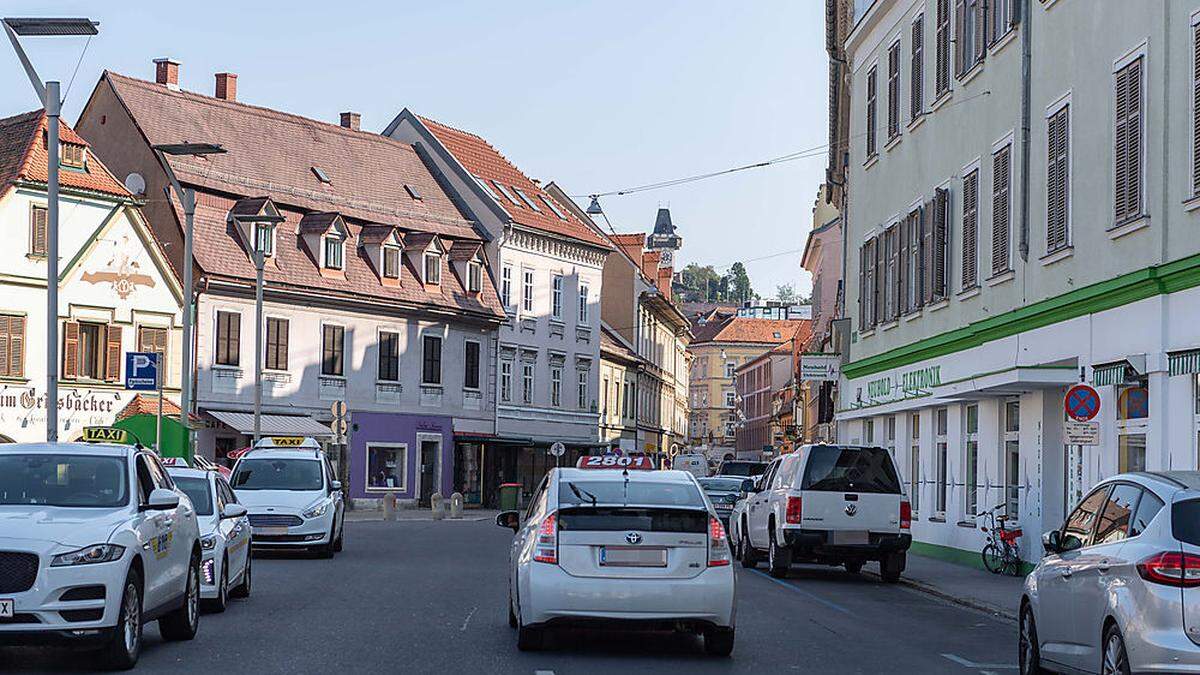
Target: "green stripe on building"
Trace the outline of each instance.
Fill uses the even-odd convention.
[[[1200,349],[1196,349],[1183,352],[1173,353],[1169,354],[1169,372],[1170,376],[1200,373]]]

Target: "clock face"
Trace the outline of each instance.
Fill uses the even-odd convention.
[[[673,266],[673,250],[665,249],[661,251],[660,261],[662,266]]]

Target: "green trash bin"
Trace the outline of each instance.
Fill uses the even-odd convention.
[[[514,511],[518,509],[520,492],[522,487],[522,483],[507,483],[499,485],[499,503],[501,511]]]

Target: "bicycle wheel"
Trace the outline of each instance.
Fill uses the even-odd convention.
[[[982,559],[985,569],[994,574],[1000,574],[1004,567],[1004,561],[1002,552],[992,541],[985,545],[981,552]]]
[[[1010,545],[1005,547],[1004,564],[1004,574],[1016,577],[1021,575],[1021,566],[1022,562],[1017,547]]]

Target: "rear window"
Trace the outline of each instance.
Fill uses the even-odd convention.
[[[884,448],[869,448],[826,446],[816,446],[810,449],[801,489],[819,491],[901,494],[900,482],[889,454]]]
[[[559,511],[558,527],[563,531],[620,531],[706,533],[709,515],[705,511],[670,509],[652,509],[629,507],[583,507],[564,509]]]
[[[559,490],[559,502],[561,506],[605,504],[627,505],[696,507],[703,508],[705,503],[698,489],[691,483],[610,480],[606,481],[588,480],[560,481]]]
[[[719,475],[744,476],[759,476],[766,470],[767,464],[760,462],[749,462],[727,461],[721,465]]]
[[[1200,500],[1190,500],[1172,504],[1172,520],[1173,536],[1178,540],[1196,546],[1200,546]]]

